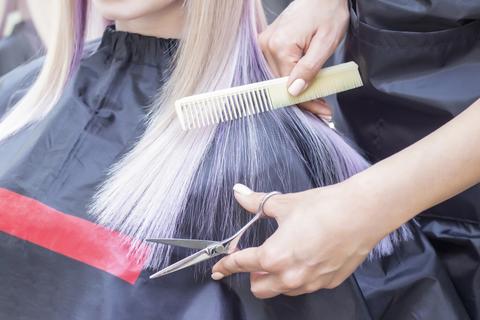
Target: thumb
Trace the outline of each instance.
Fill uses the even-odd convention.
[[[255,192],[246,186],[242,184],[235,184],[233,188],[235,197],[239,204],[248,211],[252,213],[257,213],[260,205],[266,194],[267,193],[261,193]],[[277,218],[282,215],[285,210],[281,204],[281,198],[285,195],[281,194],[273,196],[267,200],[263,207],[263,211],[265,215],[273,218]]]

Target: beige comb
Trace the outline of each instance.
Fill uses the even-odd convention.
[[[236,119],[312,100],[359,87],[363,85],[358,69],[358,65],[354,62],[349,62],[322,69],[311,83],[308,89],[298,96],[291,96],[287,90],[288,77],[279,78],[221,90],[191,96],[180,99],[175,102],[175,108],[183,129],[188,130]]]

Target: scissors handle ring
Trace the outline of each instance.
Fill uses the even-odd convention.
[[[262,213],[262,216],[264,213],[264,207],[267,201],[272,197],[276,195],[282,194],[282,193],[278,191],[274,191],[265,195],[262,200],[258,208],[257,213]]]

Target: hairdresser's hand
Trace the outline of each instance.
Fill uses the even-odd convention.
[[[333,288],[340,284],[355,271],[378,241],[390,232],[384,228],[382,221],[368,213],[372,208],[366,208],[357,188],[353,188],[347,182],[331,186],[292,194],[275,195],[266,202],[264,209],[266,215],[277,220],[279,226],[276,232],[259,247],[246,248],[223,258],[213,268],[212,278],[217,280],[237,272],[251,272],[251,290],[257,298],[269,298],[280,294],[291,295],[298,295],[315,291],[322,288]],[[251,213],[256,211],[264,194],[253,192],[241,184],[234,187],[236,200]]]
[[[277,195],[268,200],[264,208],[267,215],[276,219],[279,225],[278,230],[259,247],[243,249],[224,258],[213,267],[212,279],[239,272],[251,272],[251,288],[255,295],[262,298],[274,296],[281,293],[295,295],[336,286],[352,273],[379,240],[419,213],[454,196],[480,182],[480,147],[480,127],[477,122],[480,117],[480,98],[475,103],[439,129],[414,144],[340,183],[326,187],[293,194]],[[253,193],[247,188],[236,185],[235,196],[242,206],[251,212],[257,209],[263,194]]]
[[[326,61],[333,53],[343,38],[348,27],[349,13],[347,0],[294,0],[281,14],[258,38],[263,52],[273,72],[281,76],[289,76],[288,89],[291,94],[295,96],[304,91]],[[319,100],[302,104],[301,107],[328,120],[332,115],[331,110],[324,100]]]

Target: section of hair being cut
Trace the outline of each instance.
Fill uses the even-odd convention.
[[[270,79],[272,75],[257,43],[257,35],[265,26],[265,18],[259,0],[208,0],[204,1],[186,1],[186,25],[175,55],[175,62],[169,79],[160,91],[145,120],[147,129],[130,151],[111,168],[107,178],[92,201],[91,212],[99,222],[134,239],[134,254],[147,255],[147,267],[158,268],[170,262],[171,249],[163,246],[149,246],[144,243],[145,238],[172,237],[219,240],[234,234],[250,217],[234,200],[232,188],[235,183],[242,183],[257,191],[269,192],[275,190],[287,193],[338,183],[368,167],[368,163],[333,130],[320,120],[295,106],[191,131],[183,131],[174,111],[174,101],[185,96]],[[75,69],[82,46],[85,21],[85,1],[68,1],[63,14],[75,17],[68,33],[76,35],[58,49],[48,53],[45,67],[27,96],[17,104],[0,124],[0,139],[4,139],[41,119],[52,110],[70,75]],[[263,219],[245,235],[240,246],[258,245],[275,230],[274,220]],[[370,256],[390,254],[396,242],[409,237],[409,231],[405,226],[381,241]],[[55,74],[50,71],[56,68],[51,64],[59,64]]]

